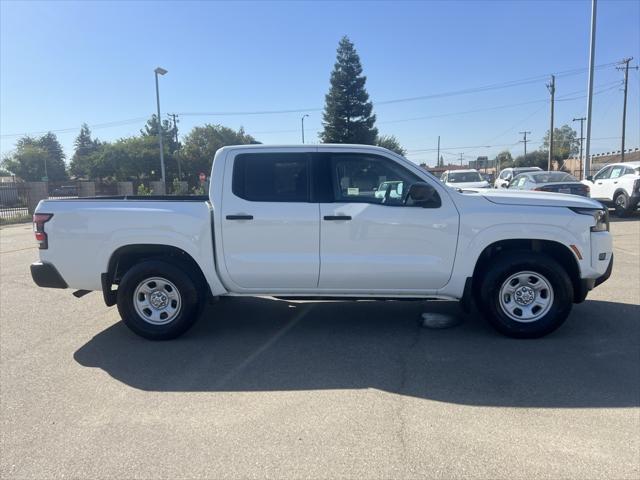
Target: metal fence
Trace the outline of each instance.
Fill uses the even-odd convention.
[[[0,183],[0,221],[10,221],[18,219],[29,219],[28,200],[28,196],[29,192],[27,184],[16,182],[9,182],[5,183]]]

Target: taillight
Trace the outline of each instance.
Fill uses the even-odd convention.
[[[53,214],[33,214],[33,227],[36,241],[39,245],[39,249],[48,249],[48,238],[46,233],[44,229],[44,224],[52,218]]]

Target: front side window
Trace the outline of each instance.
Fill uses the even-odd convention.
[[[422,181],[419,177],[390,159],[374,155],[362,154],[334,154],[331,158],[331,172],[333,180],[335,202],[375,203],[389,205],[403,205],[404,197],[412,184]]]
[[[609,178],[614,179],[619,177],[623,175],[626,167],[622,166],[616,166],[611,169],[611,173]]]
[[[523,187],[527,180],[526,176],[518,176],[513,180],[513,184],[515,188],[519,188],[519,189]]]
[[[241,154],[235,158],[233,170],[232,190],[235,195],[246,200],[264,202],[309,202],[309,160],[307,154],[287,153],[260,153],[258,154]]]
[[[602,170],[595,175],[594,180],[597,180],[608,179],[611,171],[611,167],[606,167],[606,168]]]

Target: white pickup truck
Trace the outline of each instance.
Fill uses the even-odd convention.
[[[122,319],[136,333],[150,339],[176,338],[193,324],[206,301],[221,296],[259,296],[348,299],[457,299],[468,312],[473,300],[497,330],[512,337],[539,337],[552,331],[565,321],[574,303],[584,301],[588,291],[609,277],[613,262],[607,211],[597,201],[570,195],[489,190],[459,191],[445,186],[429,173],[402,157],[379,147],[353,145],[277,146],[254,145],[221,148],[213,158],[209,197],[122,197],[40,201],[34,216],[35,237],[40,246],[40,261],[31,265],[32,278],[41,287],[78,289],[77,297],[89,290],[101,290],[107,306],[117,304]],[[389,185],[384,195],[379,194],[380,185]]]

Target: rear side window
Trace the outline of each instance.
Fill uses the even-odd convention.
[[[235,195],[248,201],[273,202],[309,202],[309,160],[308,155],[301,153],[261,153],[259,154],[242,154],[235,157],[233,170],[232,191]]]

